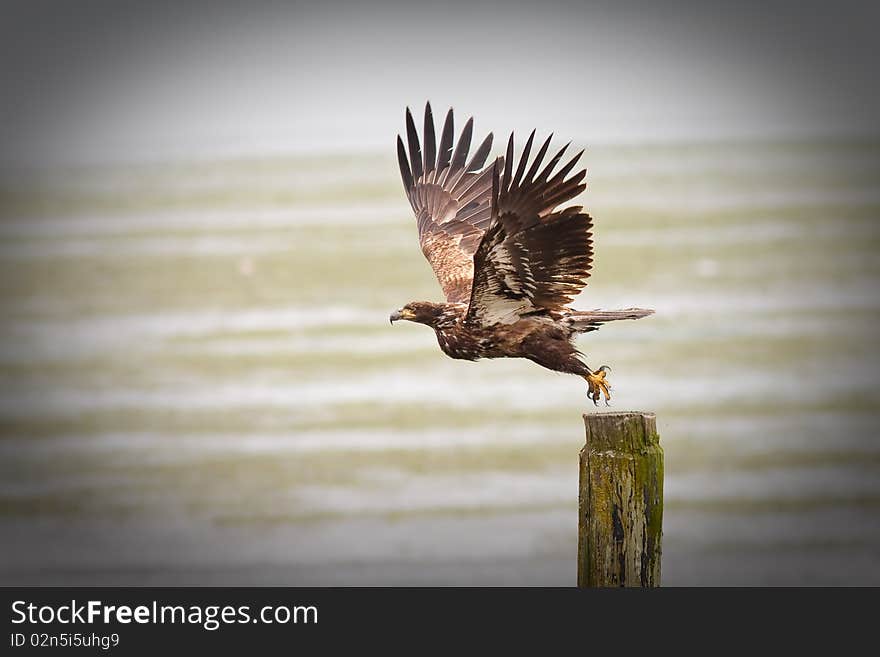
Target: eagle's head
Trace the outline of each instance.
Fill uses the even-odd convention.
[[[435,328],[444,323],[447,313],[446,304],[440,304],[428,302],[410,302],[390,315],[390,323],[400,320],[406,320],[424,324]]]

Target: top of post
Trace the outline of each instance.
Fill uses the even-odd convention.
[[[586,431],[586,448],[593,452],[610,450],[633,453],[639,453],[650,447],[659,445],[659,438],[656,428],[656,415],[650,412],[630,411],[615,411],[611,412],[586,413],[583,415]]]

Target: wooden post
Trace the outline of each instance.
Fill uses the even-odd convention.
[[[654,587],[660,585],[661,546],[663,502],[663,454],[656,428],[656,419],[653,413],[631,412],[585,413],[586,443],[580,453],[578,560],[578,587],[606,587],[615,586]]]

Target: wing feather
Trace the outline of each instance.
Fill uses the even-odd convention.
[[[526,175],[525,183],[528,184],[534,182],[534,177],[538,170],[548,149],[552,137],[552,133],[545,141],[535,158],[533,163]]]
[[[483,167],[490,152],[493,140],[491,132],[484,140],[475,152],[467,166],[467,170],[470,172],[474,172]]]
[[[511,186],[518,186],[524,172],[526,164],[527,164],[536,131],[537,130],[533,130],[528,138],[520,158],[519,164],[515,175],[511,181],[506,183],[504,187],[508,188]],[[512,149],[512,139],[513,135],[511,135],[511,151]]]
[[[512,173],[513,134],[508,142],[507,157],[502,167],[500,159],[492,167],[490,223],[474,255],[475,272],[466,320],[483,325],[515,323],[524,315],[560,311],[585,287],[592,264],[592,218],[578,206],[556,209],[583,191],[586,171],[582,170],[567,178],[583,152],[577,154],[551,178],[553,171],[561,160],[568,146],[563,147],[538,174],[552,140],[547,138],[527,169],[534,133],[528,139],[515,174]]]
[[[412,174],[415,179],[422,178],[423,174],[422,163],[422,158],[418,136],[411,113],[407,106],[406,113],[406,122],[407,136]]]
[[[398,160],[404,187],[407,191],[407,195],[410,196],[414,181],[412,175],[407,158],[407,152],[399,135],[397,138],[397,146]]]
[[[469,118],[465,125],[459,138],[458,143],[452,158],[451,167],[451,171],[457,171],[465,167],[467,155],[469,151],[472,138],[473,128],[473,119]]]
[[[421,249],[432,268],[448,301],[452,303],[468,303],[473,277],[473,256],[485,231],[491,222],[491,199],[492,167],[482,170],[492,146],[492,133],[485,138],[468,161],[468,156],[473,136],[473,118],[467,121],[456,143],[454,139],[454,117],[452,109],[448,110],[437,148],[432,110],[429,103],[425,109],[424,132],[424,156],[410,109],[406,110],[406,148],[402,138],[398,135],[397,145],[398,161],[405,190],[416,217]]]
[[[512,168],[514,160],[514,135],[512,132],[508,141],[506,153],[505,162],[503,170],[503,176],[501,184],[504,188],[508,188],[510,186],[512,173]],[[497,184],[492,198],[497,202]],[[524,165],[521,161],[521,166],[525,166]],[[493,201],[493,206],[495,205]]]
[[[436,163],[436,146],[433,117],[430,103],[426,103],[424,122],[424,138],[425,142],[424,157],[424,171],[426,176],[434,170]]]
[[[454,135],[454,123],[453,110],[450,108],[447,114],[441,136],[440,147],[438,154],[437,167],[437,175],[444,172],[450,164],[451,160]]]

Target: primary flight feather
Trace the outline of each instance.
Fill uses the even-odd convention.
[[[506,154],[486,166],[493,139],[491,132],[468,159],[473,133],[473,120],[469,118],[456,141],[452,109],[446,115],[438,148],[431,106],[426,104],[422,145],[410,110],[406,110],[406,146],[399,135],[396,148],[403,183],[417,221],[419,243],[446,297],[446,303],[412,302],[391,314],[390,321],[409,320],[433,327],[441,349],[452,358],[471,360],[508,357],[525,358],[551,370],[579,375],[587,381],[589,397],[597,404],[601,394],[609,402],[608,366],[590,369],[573,343],[578,334],[596,330],[602,323],[622,319],[638,319],[654,313],[645,309],[578,311],[567,306],[585,287],[592,264],[592,218],[579,206],[559,207],[585,190],[585,169],[572,173],[583,152],[577,153],[558,169],[569,146],[564,146],[543,164],[553,136],[546,138],[529,165],[535,134],[533,130],[515,164],[513,133],[508,140]]]

